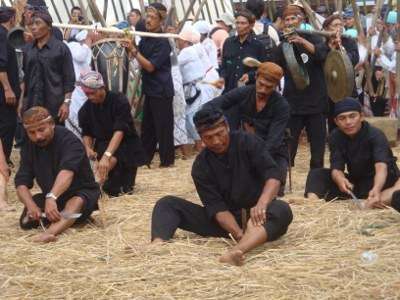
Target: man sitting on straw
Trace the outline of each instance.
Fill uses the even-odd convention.
[[[399,170],[396,164],[396,159],[393,155],[388,142],[383,132],[367,123],[364,119],[360,103],[352,98],[347,98],[335,104],[334,113],[334,121],[338,127],[331,132],[329,143],[331,169],[314,169],[309,172],[306,185],[305,193],[307,197],[316,199],[324,198],[328,201],[338,197],[348,199],[352,192],[357,198],[366,199],[365,208],[383,208],[388,205],[392,205],[392,197],[394,192],[400,189]],[[344,173],[346,166],[349,174]]]
[[[74,224],[75,221],[85,221],[97,207],[97,202],[100,195],[100,189],[94,178],[83,144],[74,134],[64,127],[56,126],[52,117],[47,109],[37,106],[31,108],[24,113],[22,121],[29,140],[22,148],[20,166],[15,178],[15,182],[18,197],[25,207],[20,218],[20,224],[22,229],[31,229],[41,225],[45,231],[34,239],[37,242],[51,242],[56,240],[56,236]],[[33,186],[34,178],[42,193],[32,196],[30,190]],[[51,225],[45,230],[44,226]]]
[[[242,132],[230,132],[227,122],[221,110],[212,108],[202,108],[194,115],[194,122],[197,130],[206,148],[197,156],[192,169],[192,176],[199,196],[204,206],[201,206],[180,198],[172,196],[165,196],[157,202],[153,211],[152,222],[152,242],[166,241],[172,238],[177,228],[194,232],[202,236],[223,237],[231,236],[239,243],[220,257],[220,262],[241,266],[244,262],[244,254],[268,241],[273,241],[285,234],[292,219],[292,211],[286,202],[275,199],[283,179],[282,174],[266,149],[265,142],[255,135]],[[241,217],[241,209],[250,209],[251,219],[242,224]],[[243,230],[240,226],[247,226],[247,230]]]

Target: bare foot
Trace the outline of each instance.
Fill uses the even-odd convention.
[[[42,233],[33,239],[34,242],[40,243],[44,243],[55,242],[57,239],[58,238],[54,235],[49,233],[43,232],[45,233]]]
[[[219,262],[223,263],[227,263],[236,266],[242,266],[244,263],[245,258],[244,253],[240,250],[231,250],[224,254],[219,258]]]
[[[0,212],[6,212],[15,211],[15,208],[12,207],[7,204],[8,203],[4,201],[0,201]]]

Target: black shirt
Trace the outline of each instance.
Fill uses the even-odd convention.
[[[7,38],[8,30],[4,26],[0,25],[0,72],[6,72],[11,87],[13,91],[17,98],[17,100],[21,93],[20,88],[19,81],[18,66],[16,54],[15,49],[8,43]],[[5,103],[4,88],[0,82],[0,105],[4,105]]]
[[[85,102],[78,113],[79,125],[82,129],[82,136],[89,136],[95,139],[95,149],[100,157],[104,152],[115,131],[123,131],[124,135],[123,139],[118,149],[114,154],[119,161],[128,163],[130,165],[142,165],[145,161],[144,152],[139,137],[136,132],[134,125],[133,119],[130,112],[131,108],[125,95],[121,93],[107,92],[105,100],[102,104],[95,104],[89,101]]]
[[[360,130],[354,138],[351,138],[343,133],[337,128],[333,130],[329,138],[330,158],[331,169],[335,169],[344,171],[346,165],[350,179],[351,179],[356,181],[363,178],[372,177],[375,175],[375,163],[382,162],[387,164],[388,168],[388,176],[398,176],[398,169],[396,165],[396,159],[393,155],[392,151],[386,138],[382,131],[372,126],[368,123],[364,121]]]
[[[358,46],[356,40],[349,38],[343,37],[341,38],[342,42],[342,45],[345,49],[348,56],[351,62],[353,67],[359,62],[359,55]],[[357,98],[358,95],[355,81],[355,77],[354,80],[354,86],[352,96]]]
[[[249,73],[249,80],[248,84],[255,83],[255,74],[256,68],[250,68],[242,64],[243,59],[247,57],[251,57],[263,62],[266,60],[266,52],[262,43],[255,39],[255,34],[249,34],[246,40],[242,44],[240,41],[238,36],[233,36],[226,39],[223,46],[222,63],[220,69],[220,75],[225,81],[225,86],[224,93],[229,91],[237,87],[238,81],[245,73]]]
[[[170,54],[172,50],[169,43],[168,39],[162,38],[157,38],[143,37],[139,44],[138,50],[146,59],[150,61],[155,68],[154,72],[150,73],[142,68],[142,86],[143,92],[146,96],[162,98],[165,97],[173,97],[174,93],[174,90],[171,72]]]
[[[315,45],[315,53],[311,54],[303,47],[295,44],[295,52],[299,60],[303,59],[299,56],[302,55],[306,60],[305,66],[310,79],[310,83],[304,90],[298,90],[295,85],[294,81],[288,68],[283,54],[282,43],[274,49],[274,62],[280,65],[284,70],[284,78],[285,82],[283,94],[289,103],[291,108],[291,115],[300,115],[321,113],[327,111],[327,92],[323,68],[324,62],[329,51],[329,48],[326,44],[320,37],[308,35],[302,37]]]
[[[28,109],[33,106],[43,106],[47,108],[55,119],[57,117],[58,111],[64,100],[65,94],[73,91],[75,84],[75,74],[71,54],[67,45],[52,36],[43,48],[39,49],[36,45],[36,43],[27,45],[24,51],[24,66],[25,80],[27,92],[27,102],[24,109]]]
[[[214,217],[216,213],[229,210],[234,212],[241,208],[249,208],[254,206],[257,202],[263,190],[266,180],[273,178],[282,181],[281,174],[274,161],[265,149],[265,144],[263,140],[253,134],[237,131],[230,134],[230,144],[227,153],[219,156],[206,148],[199,154],[194,162],[192,169],[192,176],[199,196],[210,218]]]
[[[237,88],[208,102],[205,106],[209,105],[221,108],[223,110],[227,110],[238,104],[239,116],[241,123],[247,123],[255,129],[255,133],[262,138],[265,142],[267,149],[272,155],[276,153],[286,154],[286,148],[284,142],[284,135],[290,115],[290,108],[285,98],[275,91],[271,95],[267,101],[267,103],[261,111],[257,112],[256,107],[256,85],[251,85],[243,87]]]
[[[74,172],[73,181],[65,194],[71,193],[85,189],[90,189],[99,190],[98,184],[96,183],[83,145],[79,139],[69,130],[60,126],[56,126],[53,139],[50,144],[45,147],[40,147],[35,145],[30,141],[26,142],[21,151],[21,161],[19,169],[15,177],[15,187],[24,185],[32,189],[34,178],[44,194],[50,192],[55,182],[56,177],[61,170],[68,170]]]

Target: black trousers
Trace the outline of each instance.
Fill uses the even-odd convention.
[[[320,114],[302,115],[292,115],[289,120],[289,127],[291,131],[292,139],[290,147],[291,147],[291,163],[293,167],[294,165],[295,157],[297,153],[298,144],[301,132],[305,127],[310,146],[311,155],[310,166],[311,169],[318,168],[322,168],[324,164],[324,157],[326,137],[327,134],[326,129],[326,117],[321,112]]]
[[[168,166],[174,163],[175,158],[174,141],[173,131],[174,127],[173,110],[172,102],[174,97],[166,98],[158,98],[145,96],[143,112],[143,117],[141,133],[142,144],[148,157],[148,164],[152,162],[157,146],[158,142],[161,166]]]
[[[344,199],[349,199],[350,195],[347,194],[340,191],[336,184],[331,177],[331,169],[322,168],[310,170],[307,177],[305,191],[305,196],[309,193],[315,193],[318,197],[329,201],[335,198]],[[348,174],[345,174],[346,178],[348,178],[351,183],[354,184],[353,192],[355,196],[361,199],[365,199],[368,198],[369,191],[372,189],[374,182],[374,177],[367,177],[360,179],[356,180],[349,178]],[[390,188],[394,185],[398,178],[397,176],[392,176],[388,175],[388,177],[383,188],[384,189]]]
[[[2,142],[3,150],[7,161],[9,161],[12,150],[14,138],[16,130],[17,122],[17,115],[16,108],[5,104],[0,104],[0,138]]]
[[[104,184],[103,189],[108,195],[113,196],[117,196],[121,193],[127,193],[132,192],[134,187],[137,173],[137,167],[132,167],[122,166],[118,162],[114,169],[110,171],[108,178]]]
[[[209,218],[204,207],[175,196],[167,196],[160,199],[156,204],[153,210],[152,216],[151,235],[152,240],[156,238],[167,240],[171,239],[178,228],[195,233],[201,236],[208,237],[227,237],[228,233],[213,219]],[[285,202],[280,200],[274,200],[267,209],[267,221],[264,227],[267,233],[268,241],[274,241],[287,232],[288,227],[293,218],[292,212],[289,205]],[[233,214],[241,227],[241,222],[240,211]]]

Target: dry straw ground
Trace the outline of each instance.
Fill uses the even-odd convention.
[[[392,210],[377,211],[355,211],[347,201],[328,203],[307,201],[301,197],[308,164],[308,153],[302,148],[294,174],[294,192],[284,198],[291,203],[295,218],[287,234],[281,239],[248,254],[246,265],[240,268],[220,265],[216,259],[232,244],[230,240],[201,238],[178,230],[175,241],[159,248],[149,247],[149,232],[152,207],[158,198],[167,194],[179,195],[194,201],[198,201],[190,176],[191,161],[178,161],[174,169],[141,169],[137,181],[137,191],[134,196],[124,197],[106,202],[106,228],[101,228],[101,215],[95,215],[95,223],[87,225],[83,228],[74,228],[61,236],[58,242],[47,245],[35,245],[29,239],[41,230],[26,232],[19,229],[18,218],[21,207],[16,201],[14,189],[10,188],[11,201],[19,211],[0,215],[0,299],[267,299],[400,299],[400,238],[400,215]],[[379,255],[376,261],[369,264],[361,261],[361,254],[368,249]]]

